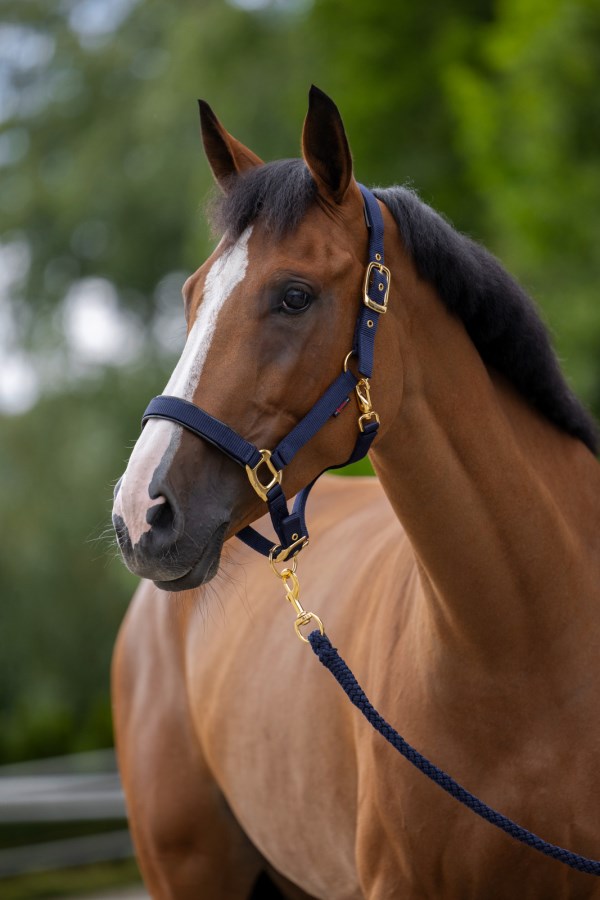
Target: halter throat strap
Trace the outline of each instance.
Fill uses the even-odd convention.
[[[332,417],[336,417],[348,406],[351,394],[355,391],[361,414],[358,419],[359,431],[352,454],[343,464],[322,470],[339,468],[365,457],[379,429],[379,418],[371,406],[369,380],[373,372],[375,339],[379,318],[387,309],[391,275],[384,263],[384,222],[377,200],[365,186],[359,185],[363,197],[365,218],[369,234],[368,262],[363,286],[361,306],[357,318],[352,349],[346,358],[343,370],[309,411],[272,451],[261,449],[246,440],[231,427],[189,401],[174,396],[160,395],[151,400],[143,415],[142,428],[150,418],[166,419],[182,426],[219,449],[235,462],[245,468],[252,487],[267,504],[279,544],[274,546],[271,541],[249,526],[241,530],[236,536],[249,546],[276,561],[283,561],[296,556],[308,543],[305,510],[309,494],[320,475],[297,495],[290,514],[282,485],[282,472],[298,452]],[[350,357],[355,358],[358,377],[347,367]]]

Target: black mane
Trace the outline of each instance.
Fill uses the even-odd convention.
[[[407,188],[396,186],[372,191],[388,207],[396,222],[404,245],[421,277],[433,284],[449,311],[461,319],[484,362],[503,374],[529,402],[558,427],[582,441],[594,453],[598,453],[598,431],[591,417],[569,387],[560,369],[547,332],[534,303],[494,256],[474,241],[454,230],[445,220]],[[236,238],[258,217],[276,237],[295,229],[315,199],[316,186],[303,160],[291,159],[265,164],[235,179],[229,192],[214,204],[212,215],[214,226]]]

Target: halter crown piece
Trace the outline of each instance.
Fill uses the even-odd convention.
[[[384,264],[384,223],[378,203],[373,194],[363,185],[359,185],[363,197],[366,223],[369,231],[369,258],[365,276],[362,301],[356,324],[352,349],[346,358],[342,372],[299,423],[286,435],[272,451],[258,448],[246,440],[232,428],[190,402],[174,396],[161,395],[152,399],[143,415],[142,426],[151,418],[167,419],[179,424],[219,449],[234,461],[245,468],[250,482],[257,494],[266,502],[279,543],[274,547],[270,541],[249,525],[235,535],[252,548],[276,562],[292,559],[307,545],[309,537],[305,519],[305,509],[309,494],[320,475],[298,493],[290,514],[282,486],[283,470],[300,450],[330,418],[339,415],[348,403],[354,389],[361,414],[358,419],[359,433],[352,454],[342,466],[357,461],[366,455],[378,431],[380,419],[371,406],[369,380],[373,370],[374,346],[379,317],[386,312],[391,278],[389,270]],[[351,356],[356,358],[359,378],[347,367]]]

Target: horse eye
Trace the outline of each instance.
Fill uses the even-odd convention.
[[[297,314],[303,312],[308,309],[311,303],[311,297],[309,293],[300,289],[293,288],[286,291],[282,304],[282,310],[289,314]]]

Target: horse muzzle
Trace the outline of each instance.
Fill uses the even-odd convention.
[[[138,528],[133,532],[129,529],[119,503],[115,502],[113,514],[113,524],[119,547],[126,566],[134,574],[153,581],[160,589],[167,591],[180,591],[194,588],[211,580],[218,570],[222,548],[229,524],[229,515],[223,511],[204,511],[202,518],[194,516],[194,521],[190,521],[173,497],[159,495],[146,511],[143,529]]]

